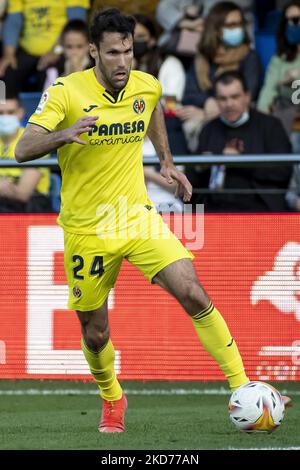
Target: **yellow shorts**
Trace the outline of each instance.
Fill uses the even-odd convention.
[[[64,261],[69,289],[69,297],[68,308],[80,311],[93,310],[102,306],[108,296],[110,290],[115,283],[124,257],[139,269],[151,282],[157,273],[170,264],[181,259],[194,259],[193,254],[186,249],[170,230],[168,225],[164,223],[161,216],[155,212],[148,212],[147,219],[143,221],[137,237],[133,226],[129,235],[120,232],[116,235],[101,237],[97,235],[80,235],[64,231]]]

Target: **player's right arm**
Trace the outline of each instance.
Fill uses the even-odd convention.
[[[27,126],[15,149],[15,158],[20,163],[37,159],[53,151],[66,144],[77,143],[85,146],[88,143],[79,138],[80,134],[90,131],[91,127],[94,125],[98,118],[97,116],[85,116],[80,119],[71,127],[58,131],[50,131],[38,125],[30,123]]]
[[[85,145],[85,141],[79,138],[80,134],[89,131],[97,119],[95,116],[84,116],[75,122],[71,120],[72,126],[70,122],[72,94],[70,90],[70,85],[66,77],[59,77],[43,94],[35,112],[31,116],[24,132],[15,149],[15,157],[17,161],[21,163],[39,158],[67,144],[75,143]]]

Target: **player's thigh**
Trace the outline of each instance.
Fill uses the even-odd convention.
[[[154,213],[149,216],[149,220],[150,224],[147,231],[142,231],[140,238],[133,240],[128,243],[129,249],[126,258],[140,270],[141,270],[151,283],[156,275],[167,266],[180,260],[192,260],[194,257],[175,236],[164,222],[159,214]]]
[[[77,311],[91,311],[97,309],[103,305],[106,300],[110,290],[113,287],[120,269],[122,258],[118,253],[113,253],[113,250],[107,250],[107,241],[101,239],[95,235],[84,235],[72,234],[65,232],[64,238],[65,242],[64,257],[64,261],[69,290],[69,296],[68,307]]]
[[[168,265],[160,271],[157,274],[153,279],[153,283],[155,283],[166,290],[173,295],[177,294],[186,289],[186,286],[196,283],[198,284],[197,276],[191,259],[180,259]]]

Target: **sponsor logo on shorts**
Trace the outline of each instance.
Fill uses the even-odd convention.
[[[80,298],[82,296],[82,292],[80,288],[78,286],[74,286],[73,289],[73,296],[77,298]]]

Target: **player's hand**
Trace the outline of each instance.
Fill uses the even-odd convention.
[[[182,197],[184,202],[189,202],[191,198],[192,194],[192,186],[187,178],[182,172],[178,171],[174,165],[162,165],[160,172],[163,177],[166,178],[167,182],[171,184],[175,181],[177,182],[177,186],[175,194],[175,197]]]
[[[98,116],[85,116],[81,118],[74,124],[74,125],[69,128],[68,128],[63,131],[65,136],[66,142],[66,144],[73,143],[77,143],[82,145],[86,145],[87,143],[86,141],[79,139],[79,137],[82,133],[89,132],[95,124],[96,122],[99,118]]]

